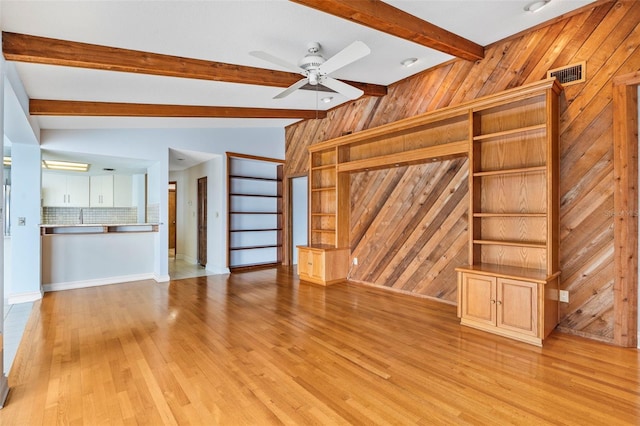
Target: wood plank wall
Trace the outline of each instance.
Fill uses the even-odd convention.
[[[562,304],[560,330],[611,343],[614,337],[613,298],[613,224],[614,216],[613,193],[612,78],[640,70],[640,1],[600,1],[580,12],[487,46],[485,59],[475,62],[455,60],[395,84],[384,98],[364,98],[334,109],[325,119],[303,121],[286,129],[286,177],[307,171],[307,147],[311,144],[465,101],[545,78],[547,70],[586,60],[586,82],[566,87],[561,101],[560,134],[560,238],[561,286],[570,292],[570,304]],[[456,285],[453,267],[466,261],[467,215],[467,159],[367,172],[352,175],[351,250],[360,263],[351,273],[352,279],[451,302],[455,301]]]

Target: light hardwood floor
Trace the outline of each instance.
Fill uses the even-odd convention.
[[[453,306],[362,286],[341,284],[326,288],[298,282],[288,268],[283,268],[187,279],[164,284],[147,281],[50,293],[35,305],[9,378],[11,389],[6,407],[0,411],[0,425],[106,424],[192,424],[197,425],[236,424],[549,424],[604,425],[637,424],[640,420],[640,359],[638,350],[618,348],[554,332],[542,349],[459,326]]]

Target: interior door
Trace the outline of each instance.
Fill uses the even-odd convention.
[[[176,182],[169,182],[169,187],[168,200],[169,206],[168,210],[169,216],[169,250],[171,255],[175,256],[176,244],[176,222],[177,218],[176,207],[176,199],[177,195],[176,190]]]
[[[207,177],[198,178],[197,185],[198,196],[197,204],[198,202],[197,215],[198,221],[197,225],[198,229],[198,263],[205,268],[207,261]]]

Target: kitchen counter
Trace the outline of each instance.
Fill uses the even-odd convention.
[[[155,279],[154,269],[157,248],[159,244],[159,223],[126,223],[124,224],[48,224],[40,226],[41,230],[42,270],[41,268],[42,285],[45,291],[54,291],[151,279]]]
[[[110,233],[133,232],[158,232],[159,223],[125,223],[121,224],[44,224],[40,225],[41,231],[41,235],[46,236],[60,234],[99,234]]]

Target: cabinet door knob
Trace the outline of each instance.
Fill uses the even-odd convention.
[[[503,303],[501,301],[497,301],[497,304],[500,305]]]
[[[490,300],[492,304],[495,304],[496,302],[497,301],[492,299]]]

